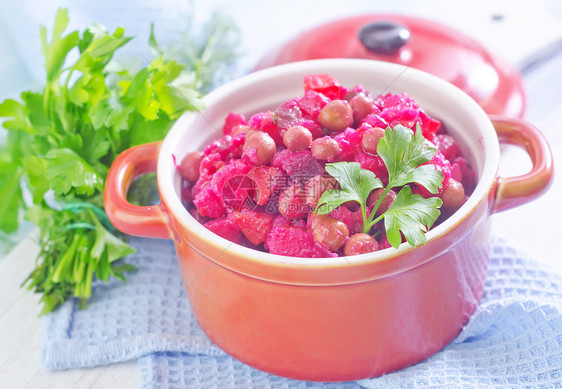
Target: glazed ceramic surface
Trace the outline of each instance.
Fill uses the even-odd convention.
[[[206,97],[206,108],[197,113],[186,113],[179,119],[163,142],[144,145],[125,151],[112,166],[106,186],[105,202],[108,215],[117,228],[129,234],[174,240],[183,278],[194,314],[202,328],[216,344],[238,359],[254,367],[275,374],[298,379],[326,381],[344,381],[376,376],[417,363],[441,349],[457,335],[477,306],[482,295],[487,266],[492,213],[525,203],[544,192],[551,183],[553,171],[550,151],[539,130],[520,120],[488,117],[473,99],[449,83],[415,69],[379,61],[337,59],[300,62],[271,68],[252,74],[221,87]],[[180,180],[175,163],[190,151],[202,149],[207,143],[220,136],[225,116],[230,112],[250,114],[273,108],[287,99],[302,94],[303,75],[328,72],[350,87],[360,83],[374,93],[408,93],[431,115],[443,121],[477,171],[479,183],[468,201],[449,219],[429,232],[427,244],[413,248],[407,244],[373,253],[341,258],[291,258],[252,250],[228,241],[210,232],[191,217],[180,201]],[[498,178],[499,140],[526,148],[533,162],[533,170],[522,177]],[[161,205],[139,208],[126,202],[126,190],[135,176],[157,170]]]
[[[525,109],[525,95],[521,77],[516,68],[493,55],[475,40],[450,27],[431,20],[398,14],[366,14],[332,21],[304,32],[287,43],[277,51],[269,54],[258,64],[258,69],[291,62],[327,58],[358,58],[392,62],[424,71],[437,76],[457,86],[477,101],[487,114],[499,114],[511,117],[523,117]]]

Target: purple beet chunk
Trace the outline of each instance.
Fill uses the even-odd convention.
[[[276,125],[280,128],[287,129],[295,124],[298,120],[302,118],[302,113],[300,108],[298,102],[301,98],[295,98],[285,102],[278,107],[275,111],[275,121]],[[282,134],[285,131],[281,131]]]
[[[315,159],[311,152],[308,150],[302,150],[297,152],[293,152],[287,149],[277,152],[270,165],[281,168],[295,180],[304,182],[314,176],[324,174],[325,170],[321,163]]]
[[[252,167],[245,161],[240,159],[236,159],[231,161],[231,162],[217,171],[213,176],[211,182],[211,187],[214,193],[218,196],[222,196],[224,189],[226,184],[235,177],[239,176],[244,177]]]
[[[298,102],[301,112],[302,110],[303,117],[316,121],[318,117],[320,110],[331,100],[322,94],[312,90],[308,90],[304,95]]]
[[[268,235],[266,242],[265,247],[270,253],[294,257],[303,257],[307,258],[320,257],[337,257],[337,254],[331,252],[324,246],[315,241],[312,234],[299,227],[285,226],[280,226],[272,229]]]
[[[216,218],[220,217],[224,215],[226,211],[223,205],[221,200],[213,191],[209,185],[207,185],[196,195],[193,202],[199,212],[203,216],[207,216],[212,218]]]
[[[344,161],[353,161],[355,156],[361,149],[361,143],[362,135],[356,130],[351,128],[347,128],[344,132],[341,133],[334,137],[334,138],[338,143],[340,145],[341,151],[338,157],[339,160]]]
[[[211,220],[203,224],[206,228],[218,235],[232,242],[240,244],[242,241],[243,235],[239,227],[232,216],[228,215],[223,217]]]

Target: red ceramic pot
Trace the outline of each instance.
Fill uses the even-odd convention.
[[[216,344],[242,362],[270,373],[303,380],[342,381],[373,377],[417,363],[443,348],[458,334],[478,305],[483,292],[488,258],[492,214],[527,202],[547,189],[552,180],[553,170],[549,147],[539,131],[524,121],[487,116],[474,100],[454,86],[432,75],[394,64],[368,60],[335,59],[301,62],[275,67],[251,74],[217,89],[205,98],[206,108],[198,113],[186,113],[175,124],[163,142],[144,145],[127,150],[114,162],[107,179],[105,201],[107,214],[117,228],[128,234],[174,240],[180,267],[190,303],[198,323]],[[373,253],[341,258],[296,258],[279,256],[250,249],[230,242],[212,233],[191,217],[180,201],[180,180],[174,160],[179,161],[187,152],[199,149],[219,135],[226,115],[230,112],[250,114],[272,108],[289,98],[301,94],[303,76],[312,73],[331,73],[345,85],[361,83],[372,92],[408,92],[430,114],[444,121],[477,171],[479,182],[471,197],[455,214],[427,234],[427,243],[414,248],[407,244]],[[497,173],[500,153],[499,142],[513,143],[526,149],[533,163],[532,171],[520,177],[502,178]],[[135,176],[156,170],[161,205],[149,207],[133,206],[126,201],[127,189]]]

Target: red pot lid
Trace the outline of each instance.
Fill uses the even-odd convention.
[[[460,88],[477,101],[488,114],[496,114],[514,117],[522,117],[525,109],[525,99],[521,76],[517,70],[500,59],[493,56],[481,45],[473,39],[451,28],[428,20],[403,15],[375,14],[348,18],[328,23],[308,31],[289,42],[277,52],[269,55],[258,64],[255,70],[280,64],[311,59],[332,58],[358,58],[388,61],[419,69],[435,75],[450,82]]]

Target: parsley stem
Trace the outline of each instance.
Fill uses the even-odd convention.
[[[75,259],[75,255],[78,248],[82,239],[82,235],[74,234],[72,240],[71,244],[69,248],[66,252],[60,259],[55,268],[55,270],[51,278],[53,282],[57,283],[63,281],[68,273],[73,267],[73,262]]]
[[[365,227],[368,223],[368,219],[369,219],[371,215],[367,216],[367,208],[366,204],[361,204],[362,215],[363,219],[363,224]],[[365,232],[364,230],[363,232]]]
[[[64,87],[65,99],[66,100],[68,101],[68,97],[69,83],[72,75],[75,69],[75,66],[73,66],[68,70],[68,74],[67,77],[65,81]]]
[[[374,220],[370,222],[366,225],[366,227],[363,232],[368,233],[372,227],[378,223],[378,222],[382,220],[386,212],[382,214]]]
[[[373,220],[375,215],[382,202],[392,187],[389,183],[377,201],[366,222],[364,218],[364,227],[363,232],[367,234],[372,227],[372,226],[376,224],[383,217],[384,213],[378,217],[374,222]]]

